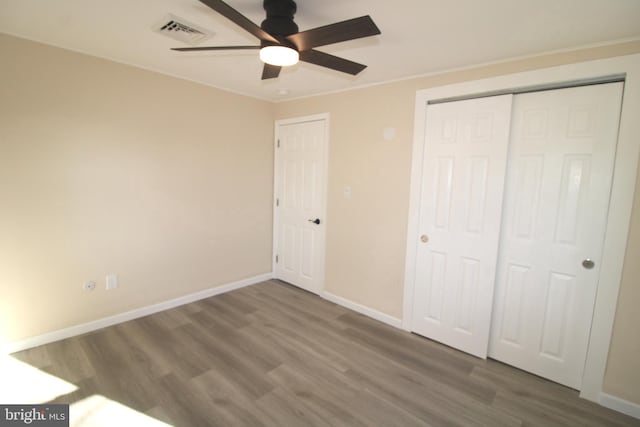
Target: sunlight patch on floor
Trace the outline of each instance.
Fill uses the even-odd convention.
[[[55,376],[51,375],[25,363],[6,355],[0,355],[0,401],[4,404],[36,404],[48,402],[56,398],[70,393],[78,389],[76,386]]]
[[[108,427],[119,426],[154,427],[173,427],[170,425],[155,419],[119,403],[100,395],[94,395],[70,405],[70,427]]]

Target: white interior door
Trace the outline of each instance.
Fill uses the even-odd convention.
[[[623,83],[606,84],[517,95],[514,99],[509,161],[505,194],[505,206],[498,267],[494,311],[489,356],[574,388],[580,389],[591,324],[607,216],[618,129]]]
[[[414,290],[413,331],[480,357],[486,357],[489,335],[495,272],[497,257],[512,99],[511,95],[431,105],[427,107],[426,145],[424,150],[422,192],[420,211],[420,234],[417,238],[416,284]]]
[[[322,292],[324,275],[325,237],[325,213],[328,130],[328,118],[278,122],[276,126],[276,175],[274,239],[275,259],[274,269],[276,277],[314,293]]]

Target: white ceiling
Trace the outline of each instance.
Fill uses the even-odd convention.
[[[187,46],[151,31],[170,13],[215,33],[204,45],[258,44],[252,36],[196,0],[0,0],[0,32],[18,36],[199,82],[212,86],[263,99],[278,101],[336,91],[414,76],[554,51],[640,38],[640,0],[320,0],[297,0],[298,10],[295,19],[300,31],[368,14],[372,17],[383,33],[378,36],[317,48],[323,51],[369,65],[367,69],[355,77],[304,63],[285,69],[277,80],[260,80],[262,65],[255,51],[182,53],[170,51],[170,47]],[[264,18],[261,0],[226,0],[229,4],[259,25]]]

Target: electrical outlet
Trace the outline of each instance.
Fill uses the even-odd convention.
[[[118,278],[117,274],[108,274],[106,277],[106,290],[110,290],[115,289],[119,287]]]
[[[96,282],[94,281],[88,281],[83,284],[83,289],[86,291],[91,291],[95,290],[96,286]]]

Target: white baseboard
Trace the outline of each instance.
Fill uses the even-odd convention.
[[[625,414],[635,418],[640,419],[640,405],[605,393],[600,393],[600,397],[599,401],[600,405],[608,408]]]
[[[5,344],[0,350],[0,354],[8,354],[76,336],[145,316],[210,297],[262,282],[273,278],[273,273],[267,273],[261,275],[241,280],[201,291],[156,304],[82,324],[36,336],[19,341]]]
[[[325,291],[322,293],[322,297],[329,301],[364,315],[396,328],[401,328],[402,324],[401,319],[396,318],[347,299],[338,296]]]

